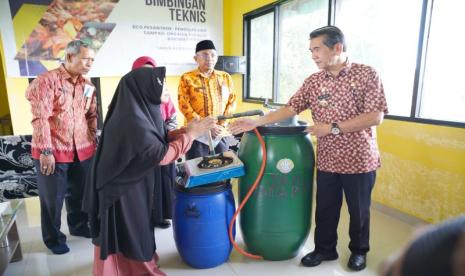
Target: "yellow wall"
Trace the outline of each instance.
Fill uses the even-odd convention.
[[[6,80],[5,76],[6,68],[4,60],[5,55],[1,46],[1,33],[0,36],[0,120],[1,118],[0,125],[0,135],[9,135],[13,133],[11,122],[8,118],[10,115],[9,103],[7,91]]]
[[[383,166],[379,171],[377,184],[373,196],[374,200],[430,222],[436,222],[465,213],[465,129],[387,120],[379,129],[379,144],[382,155]]]
[[[436,222],[465,212],[465,129],[386,120],[379,129],[379,143],[382,154],[383,167],[379,170],[378,177],[373,196],[374,200],[422,219],[432,222]],[[273,2],[268,0],[224,0],[224,42],[226,55],[242,55],[243,33],[242,25],[243,14]],[[31,133],[29,104],[23,95],[28,83],[26,79],[14,78],[6,78],[6,86],[15,134]],[[118,82],[119,78],[101,78],[102,104],[105,113]],[[238,111],[259,108],[258,104],[242,103],[242,75],[232,75],[239,98]],[[168,84],[176,104],[177,86],[180,77],[169,77]],[[304,112],[300,117],[310,121],[309,112]]]
[[[14,134],[28,134],[32,133],[32,128],[30,124],[32,117],[30,113],[29,105],[25,97],[25,91],[28,85],[28,78],[6,78],[6,92],[8,100],[9,108],[12,120],[12,125]],[[40,5],[23,4],[13,19],[13,28],[19,33],[27,34],[31,33],[36,24],[40,19],[47,7]],[[15,42],[18,50],[25,40],[25,37],[17,37]],[[0,49],[3,53],[3,41],[0,44]],[[4,78],[6,71],[2,72],[2,78]]]
[[[0,48],[0,117],[2,117],[10,113],[9,110],[8,99],[6,86],[5,73],[4,55],[3,50],[4,49]],[[1,34],[0,36],[0,42],[1,40]]]
[[[31,134],[32,132],[31,119],[32,121],[32,115],[30,111],[30,106],[25,96],[25,92],[29,84],[28,79],[24,78],[6,78],[7,90],[9,102],[11,118],[12,118],[13,133],[16,135],[23,134]]]

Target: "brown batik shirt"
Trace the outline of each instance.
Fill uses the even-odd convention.
[[[347,62],[346,66],[341,70],[337,76],[332,75],[329,71],[323,70],[314,74],[307,78],[297,92],[292,96],[287,105],[293,108],[295,112],[299,113],[309,108],[312,113],[312,117],[315,123],[328,124],[341,122],[352,119],[364,113],[379,111],[387,113],[387,105],[382,84],[377,72],[371,67],[360,64]],[[380,166],[380,156],[377,144],[375,126],[358,131],[336,135],[330,134],[323,137],[317,138],[317,168],[322,171],[347,174],[363,173],[375,170]]]

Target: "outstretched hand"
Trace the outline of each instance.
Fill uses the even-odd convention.
[[[205,117],[207,118],[199,119],[195,119],[188,123],[186,129],[186,133],[188,134],[195,139],[202,135],[206,133],[215,127],[216,124],[216,120],[211,117]]]
[[[241,118],[243,119],[239,119],[231,123],[228,128],[229,128],[229,131],[234,135],[244,132],[246,132],[254,129],[257,125],[255,120],[248,118]]]
[[[224,127],[220,125],[216,124],[214,127],[214,129],[213,127],[211,131],[212,133],[212,137],[215,138],[223,133],[223,131]]]

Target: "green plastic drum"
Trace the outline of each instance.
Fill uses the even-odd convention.
[[[312,143],[308,134],[304,131],[306,127],[305,122],[300,122],[295,126],[267,126],[258,128],[265,141],[267,149],[267,165],[261,182],[242,210],[240,216],[240,225],[244,241],[250,253],[260,255],[269,260],[286,260],[296,256],[306,240],[310,230],[314,165],[314,153]],[[246,175],[239,179],[239,194],[241,203],[253,184],[259,172],[263,156],[261,146],[257,137],[254,132],[246,132],[242,138],[238,154],[245,166]]]

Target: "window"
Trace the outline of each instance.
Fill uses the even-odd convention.
[[[465,127],[465,83],[462,79],[465,56],[461,52],[460,47],[465,44],[465,38],[462,34],[465,20],[461,13],[465,8],[465,2],[456,0],[378,0],[281,0],[245,15],[244,19],[245,33],[245,54],[248,59],[249,73],[244,84],[244,100],[271,99],[273,103],[285,104],[293,93],[299,88],[306,77],[318,70],[311,58],[309,51],[309,32],[330,23],[340,27],[346,36],[349,57],[351,61],[370,65],[378,71],[383,82],[389,109],[389,118],[409,121]]]
[[[274,13],[273,11],[262,16],[252,19],[250,23],[251,31],[251,40],[249,56],[250,56],[250,76],[249,74],[250,82],[250,92],[249,96],[252,98],[267,98],[272,93],[273,85],[273,49],[274,33],[273,29]]]
[[[307,1],[301,0],[299,1],[291,1],[284,4],[280,7],[279,28],[279,32],[280,36],[279,45],[278,64],[279,68],[277,93],[275,102],[280,103],[286,103],[302,84],[305,79],[311,74],[319,70],[311,58],[309,50],[309,34],[312,29],[327,25],[327,15],[328,11],[327,6],[327,1]]]
[[[278,3],[258,10],[246,15],[244,25],[246,29],[245,37],[246,45],[246,53],[248,64],[248,73],[246,83],[246,98],[257,100],[271,99],[275,103],[286,103],[290,97],[310,74],[317,71],[309,53],[309,34],[311,30],[328,24],[328,0],[292,0]],[[278,16],[277,21],[274,15]]]
[[[421,118],[460,122],[465,123],[465,83],[463,79],[463,64],[465,64],[465,57],[461,52],[461,48],[465,43],[465,38],[463,35],[463,26],[465,26],[465,19],[462,12],[465,8],[465,2],[461,1],[456,1],[444,0],[442,1],[434,1],[430,26],[429,39],[427,43],[427,49],[422,91],[419,103],[419,117]]]
[[[340,26],[346,37],[349,58],[354,62],[363,63],[376,68],[380,75],[385,91],[390,115],[410,116],[417,56],[421,13],[423,0],[411,0],[407,1],[401,0],[378,1],[366,0],[337,0],[336,7],[335,25]]]

